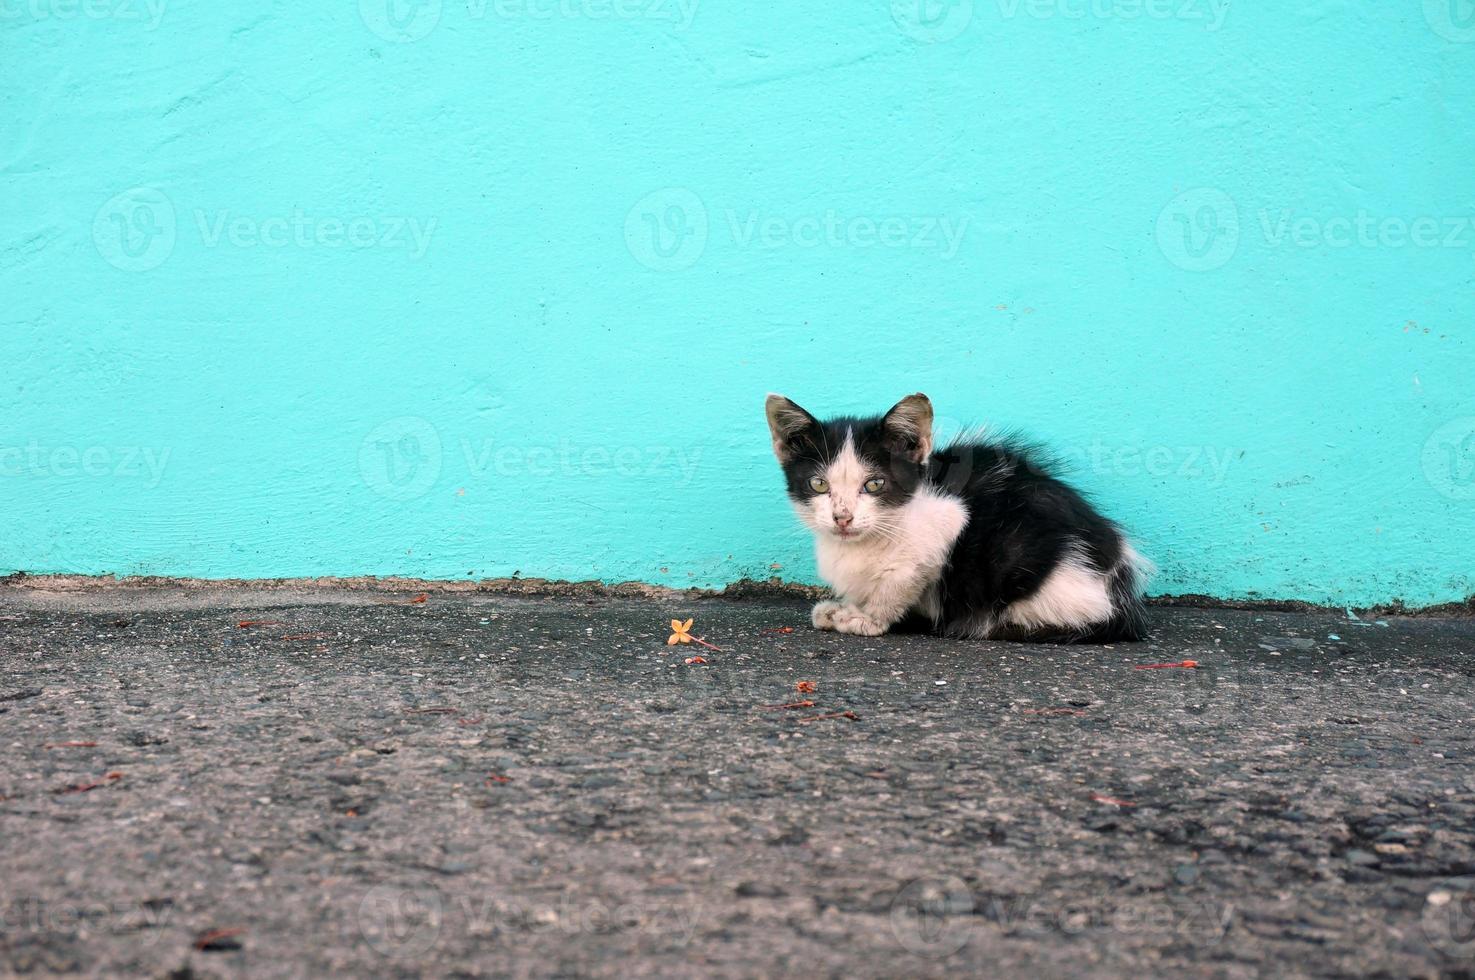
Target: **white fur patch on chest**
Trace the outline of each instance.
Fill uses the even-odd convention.
[[[849,601],[863,601],[881,591],[892,587],[898,579],[931,581],[936,579],[945,565],[955,542],[968,522],[967,508],[959,498],[923,489],[897,511],[886,527],[858,541],[848,541],[823,537],[817,539],[816,554],[820,574],[840,596]]]

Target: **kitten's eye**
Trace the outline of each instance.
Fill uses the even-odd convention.
[[[885,479],[876,478],[867,481],[864,485],[864,491],[869,494],[878,494],[884,490],[886,483]]]
[[[823,494],[829,492],[829,485],[827,481],[820,477],[811,477],[808,482],[809,487],[815,494]]]

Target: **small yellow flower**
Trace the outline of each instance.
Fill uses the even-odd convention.
[[[673,632],[667,641],[667,645],[675,645],[679,643],[688,644],[694,641],[690,634],[694,619],[688,619],[684,622],[672,618],[670,624]]]

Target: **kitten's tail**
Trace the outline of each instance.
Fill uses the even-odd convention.
[[[1100,643],[1143,640],[1147,635],[1146,610],[1142,594],[1147,582],[1156,569],[1154,564],[1124,540],[1121,557],[1107,575],[1107,586],[1113,609],[1113,615],[1108,621],[1094,628],[1090,640],[1083,641]]]

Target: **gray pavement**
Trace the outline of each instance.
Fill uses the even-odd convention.
[[[1475,620],[1157,608],[1152,642],[1103,650],[816,633],[798,601],[674,596],[517,598],[472,591],[393,592],[343,588],[54,588],[22,581],[0,586],[0,973],[165,976],[757,976],[1475,976]],[[722,650],[665,645],[673,616]],[[1198,668],[1135,669],[1191,659]]]

